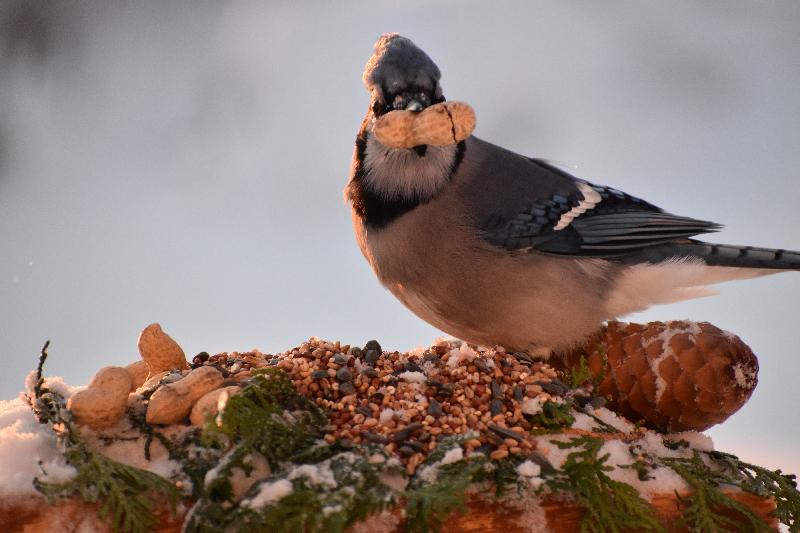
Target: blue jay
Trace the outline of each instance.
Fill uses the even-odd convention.
[[[472,343],[502,346],[545,356],[572,348],[600,327],[602,322],[655,305],[714,294],[706,285],[800,268],[800,252],[705,243],[693,237],[721,229],[719,224],[672,214],[621,191],[579,179],[543,160],[522,156],[472,136],[450,146],[416,146],[409,149],[384,147],[371,132],[378,117],[397,109],[420,111],[443,100],[438,66],[410,40],[395,33],[380,36],[362,77],[372,99],[356,139],[349,182],[344,193],[351,206],[358,245],[382,284],[419,317],[447,333]]]

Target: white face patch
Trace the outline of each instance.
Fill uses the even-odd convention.
[[[370,190],[386,199],[398,199],[413,198],[424,200],[433,197],[447,182],[455,160],[457,149],[455,145],[442,147],[428,146],[425,155],[421,157],[411,149],[391,149],[384,146],[368,131],[366,148],[364,154],[364,172],[363,182]]]
[[[562,230],[569,226],[573,220],[592,208],[602,200],[601,195],[589,185],[580,181],[577,185],[584,197],[577,206],[573,207],[569,212],[562,214],[554,228],[555,231]]]

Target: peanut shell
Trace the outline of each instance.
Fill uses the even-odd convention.
[[[160,387],[150,397],[146,415],[146,422],[152,424],[173,424],[181,422],[189,415],[194,403],[207,393],[220,387],[223,381],[223,375],[216,369],[209,366],[204,366],[191,371],[187,376],[180,380]]]
[[[126,366],[125,368],[131,376],[133,385],[132,384],[133,389],[139,388],[147,380],[150,370],[148,363],[142,359]]]
[[[189,367],[183,351],[179,345],[168,335],[162,330],[159,324],[155,323],[146,327],[141,333],[138,340],[138,347],[142,359],[148,363],[150,370],[150,376],[172,369],[185,369]]]
[[[100,429],[112,426],[118,422],[124,415],[128,396],[133,387],[133,380],[130,373],[123,367],[105,367],[98,371],[85,389],[74,394],[67,402],[67,406],[71,411],[77,423],[95,429]]]
[[[241,391],[241,387],[233,385],[213,390],[202,396],[194,405],[191,410],[190,419],[192,425],[198,426],[202,426],[205,422],[209,414],[215,417],[219,411],[219,403],[220,397],[224,394],[231,396]]]

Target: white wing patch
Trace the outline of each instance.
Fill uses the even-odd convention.
[[[592,208],[602,200],[601,195],[589,185],[580,181],[577,185],[584,197],[577,206],[573,207],[569,212],[562,214],[554,228],[555,231],[563,230],[570,225],[573,220]]]
[[[606,304],[607,313],[612,317],[618,317],[634,312],[641,311],[653,305],[668,303],[714,295],[718,293],[705,285],[740,279],[746,279],[781,272],[777,270],[713,266],[709,266],[700,260],[683,259],[668,261],[656,264],[637,264],[624,269],[609,294]]]

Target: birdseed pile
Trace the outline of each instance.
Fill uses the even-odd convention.
[[[192,366],[209,365],[222,367],[237,381],[248,375],[250,366],[275,366],[287,372],[300,395],[308,397],[328,412],[329,422],[323,439],[330,444],[339,443],[345,447],[369,443],[382,445],[388,454],[397,454],[410,476],[442,439],[455,435],[471,435],[463,444],[467,454],[477,451],[498,459],[535,450],[537,442],[531,431],[536,425],[528,419],[541,413],[548,401],[559,406],[567,396],[584,405],[591,403],[599,407],[603,400],[580,391],[570,391],[570,387],[558,378],[554,368],[523,353],[508,353],[500,347],[473,347],[460,341],[440,340],[428,348],[405,352],[384,352],[377,341],[370,341],[362,348],[312,338],[298,347],[277,355],[264,355],[259,352],[220,354],[208,357],[204,354],[194,358]]]

